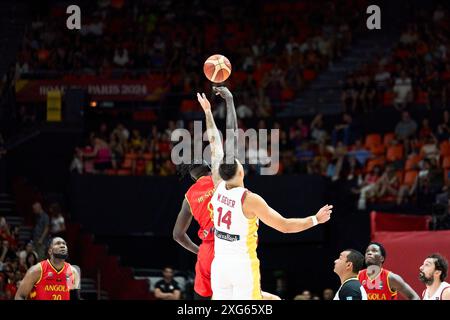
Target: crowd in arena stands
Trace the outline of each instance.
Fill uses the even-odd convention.
[[[31,27],[27,28],[22,47],[18,55],[17,68],[18,78],[37,78],[90,79],[99,77],[103,79],[147,79],[161,76],[170,94],[192,96],[193,92],[207,84],[202,74],[202,64],[209,54],[220,52],[230,59],[234,70],[230,85],[234,91],[242,91],[248,94],[243,100],[247,108],[240,111],[248,116],[269,117],[272,112],[272,104],[291,100],[322,70],[342,55],[350,45],[355,32],[361,29],[364,1],[329,1],[325,3],[305,2],[294,3],[286,1],[261,4],[247,0],[239,5],[217,3],[213,1],[200,0],[194,5],[173,0],[103,1],[82,1],[83,15],[83,24],[80,32],[68,32],[57,26],[64,25],[67,17],[64,6],[54,6],[44,14],[43,10],[37,10]],[[190,98],[179,100],[183,112],[191,113],[192,103]]]
[[[343,180],[349,183],[354,194],[358,196],[358,207],[365,210],[367,202],[379,200],[390,202],[400,205],[419,199],[432,204],[438,195],[441,203],[447,193],[448,173],[450,166],[450,114],[448,110],[443,110],[440,119],[434,124],[426,117],[414,120],[408,111],[399,112],[400,121],[385,134],[374,133],[366,134],[350,114],[343,114],[342,120],[329,129],[330,125],[323,123],[327,120],[320,114],[316,116],[308,123],[300,118],[290,123],[278,121],[269,124],[268,120],[260,119],[252,129],[279,129],[279,174],[315,174],[323,176],[333,182]],[[110,129],[106,123],[102,123],[97,131],[90,133],[88,145],[76,149],[70,170],[79,174],[138,175],[176,175],[176,168],[171,159],[171,152],[174,144],[171,140],[171,133],[178,128],[185,128],[193,135],[193,122],[170,121],[161,130],[156,124],[147,132],[126,128],[121,122]],[[246,143],[246,173],[250,175],[259,174],[261,169],[265,167],[274,147],[273,141],[269,139],[267,147],[260,144]],[[239,129],[247,129],[245,119],[239,119]],[[248,164],[251,157],[256,160],[257,164]]]
[[[362,65],[359,69],[347,76],[344,82],[341,96],[344,112],[366,112],[371,111],[380,106],[393,106],[400,111],[406,109],[413,103],[427,105],[428,109],[449,107],[450,89],[450,61],[448,57],[450,52],[450,23],[448,18],[449,14],[448,10],[439,4],[434,11],[429,13],[419,12],[412,23],[410,23],[402,33],[398,42],[390,52],[382,52],[371,61]]]
[[[65,226],[65,221],[59,203],[53,203],[49,206],[50,218],[44,210],[39,202],[33,204],[33,211],[36,215],[36,220],[32,235],[32,238],[22,241],[19,236],[21,226],[10,227],[5,217],[0,216],[0,240],[1,244],[0,253],[0,300],[13,300],[22,279],[29,268],[42,260],[46,258],[45,248],[50,237],[59,236],[64,236]]]

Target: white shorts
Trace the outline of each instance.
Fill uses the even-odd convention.
[[[260,281],[260,263],[258,259],[242,258],[244,259],[237,259],[233,257],[218,257],[216,256],[213,261],[211,267],[211,286],[213,293],[212,300],[262,300]]]

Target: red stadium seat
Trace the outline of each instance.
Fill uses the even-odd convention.
[[[395,133],[392,132],[384,134],[383,142],[384,146],[389,147],[390,143],[395,139]]]
[[[369,134],[366,136],[365,143],[366,148],[370,149],[374,146],[382,145],[381,144],[381,135],[376,133],[372,134]]]
[[[403,158],[403,146],[401,145],[394,145],[396,146],[392,146],[387,149],[386,158],[387,160],[391,162],[395,161],[400,160]]]

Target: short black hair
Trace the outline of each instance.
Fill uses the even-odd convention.
[[[442,282],[446,279],[448,271],[448,261],[441,255],[437,253],[434,253],[427,257],[433,259],[434,259],[435,269],[441,271],[440,280]]]
[[[204,162],[198,163],[187,164],[183,163],[177,166],[177,173],[180,177],[180,179],[184,179],[185,175],[192,174],[199,177],[203,175],[206,175],[211,171],[208,165],[203,161]]]
[[[233,163],[226,163],[225,158],[224,161],[220,164],[219,169],[219,174],[221,178],[225,181],[227,181],[233,178],[236,174],[238,168],[238,164],[236,160],[237,159],[233,159]]]
[[[348,251],[349,253],[347,256],[347,261],[352,263],[353,267],[352,271],[354,272],[352,273],[357,273],[361,270],[363,269],[364,263],[364,255],[358,251],[353,249],[347,249],[343,251]]]
[[[370,242],[368,246],[373,245],[377,245],[380,249],[381,254],[383,257],[385,262],[386,258],[386,251],[384,247],[381,243],[373,241],[371,242]]]

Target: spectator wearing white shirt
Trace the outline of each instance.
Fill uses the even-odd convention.
[[[393,88],[393,91],[395,95],[394,100],[394,107],[398,110],[402,110],[407,107],[408,103],[412,102],[413,95],[413,91],[411,78],[406,76],[406,72],[402,71],[401,76],[395,80],[395,84]]]

